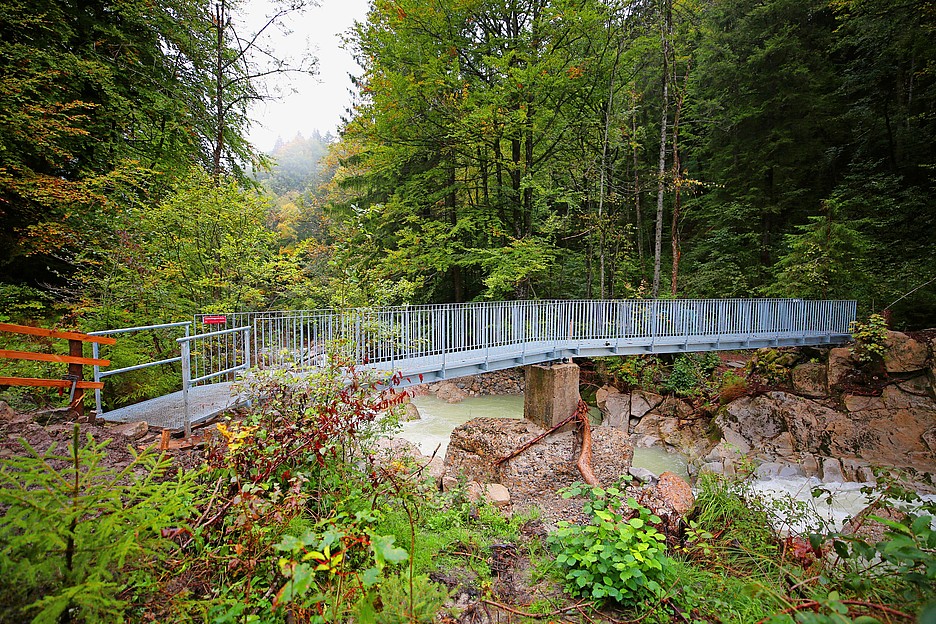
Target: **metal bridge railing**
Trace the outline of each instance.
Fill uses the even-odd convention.
[[[642,345],[651,350],[658,344],[710,345],[705,348],[725,348],[720,345],[779,339],[800,339],[824,343],[847,336],[856,312],[856,301],[822,301],[791,299],[731,299],[723,300],[640,300],[514,301],[331,310],[287,311],[195,316],[196,327],[207,319],[249,328],[252,360],[258,367],[278,367],[290,364],[317,364],[323,362],[327,350],[336,346],[345,348],[357,363],[393,368],[399,363],[432,359],[438,367],[456,366],[469,354],[486,360],[507,352],[525,354],[527,350],[572,350],[600,346]]]
[[[181,355],[156,361],[147,362],[117,369],[101,370],[101,366],[95,365],[93,369],[95,382],[99,382],[106,377],[114,375],[182,361]],[[184,327],[185,336],[189,337],[192,322],[187,321],[171,323],[91,332],[88,335],[103,336],[111,336],[119,334],[135,333],[146,331]],[[103,415],[102,389],[96,387],[95,391],[96,413],[99,418]],[[96,342],[92,344],[93,355],[95,359],[99,358],[100,348]]]
[[[250,326],[243,326],[224,330],[192,335],[177,339],[181,351],[184,412],[184,433],[187,438],[191,433],[192,411],[189,394],[192,387],[221,377],[233,378],[239,371],[248,371],[251,367]],[[200,362],[214,362],[214,370],[205,371],[205,366],[193,376],[192,362],[194,353],[200,353]]]

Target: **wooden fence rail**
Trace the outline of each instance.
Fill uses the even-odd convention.
[[[76,332],[61,331],[13,324],[0,323],[0,332],[48,338],[69,340],[69,355],[0,349],[0,359],[21,360],[68,364],[66,377],[57,379],[49,378],[0,377],[0,386],[53,387],[70,389],[70,408],[83,414],[83,398],[85,389],[99,389],[103,387],[103,382],[84,381],[83,365],[109,366],[110,360],[84,357],[83,346],[85,342],[111,345],[117,343],[114,338],[90,335]]]

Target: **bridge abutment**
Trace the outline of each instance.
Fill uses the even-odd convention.
[[[531,365],[525,367],[524,412],[524,418],[547,429],[551,428],[574,413],[577,408],[580,397],[579,390],[579,366],[573,363],[558,363],[554,364]]]

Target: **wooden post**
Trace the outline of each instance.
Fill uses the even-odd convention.
[[[69,407],[74,410],[79,417],[84,415],[83,397],[84,393],[84,389],[79,387],[75,387],[75,393]],[[73,382],[78,381],[83,381],[83,365],[79,363],[68,363],[68,373],[69,377]],[[69,339],[69,356],[81,358],[83,355],[83,345],[82,341],[74,339]]]

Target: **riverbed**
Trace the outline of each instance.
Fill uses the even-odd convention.
[[[432,395],[414,397],[413,401],[420,413],[422,419],[404,423],[400,436],[418,445],[423,454],[430,455],[436,452],[437,456],[444,458],[450,435],[454,428],[474,418],[483,417],[522,419],[523,407],[523,395],[484,396],[470,397],[459,403],[450,404]],[[811,507],[835,529],[841,528],[843,521],[857,513],[867,505],[867,497],[860,490],[867,484],[851,483],[822,483],[816,478],[793,477],[756,480],[753,484],[754,489],[771,498],[791,498]],[[634,450],[633,466],[648,469],[656,475],[669,470],[690,482],[688,463],[684,456],[657,448],[638,448]],[[812,492],[817,486],[829,491],[829,496],[813,497]],[[795,526],[799,531],[806,527]]]

